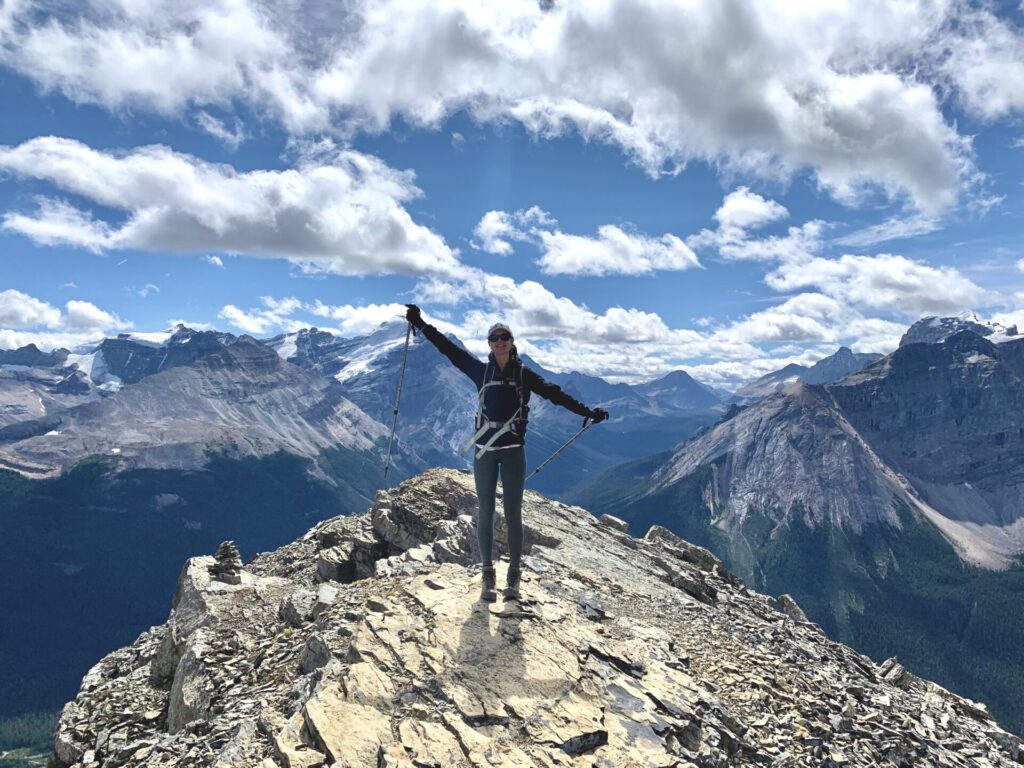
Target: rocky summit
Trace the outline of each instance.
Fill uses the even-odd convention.
[[[832,642],[786,597],[775,599],[749,591],[712,554],[654,526],[639,540],[628,535],[622,522],[526,492],[526,557],[522,599],[491,604],[478,601],[480,581],[472,517],[477,505],[471,476],[454,470],[432,470],[378,495],[367,513],[321,522],[297,541],[239,567],[229,544],[215,557],[193,557],[183,568],[168,621],[100,661],[84,678],[78,698],[62,710],[52,758],[57,767],[184,766],[314,768],[318,766],[917,766],[1010,766],[1024,763],[1020,740],[999,728],[985,708],[909,673],[893,658],[879,665],[843,645]]]

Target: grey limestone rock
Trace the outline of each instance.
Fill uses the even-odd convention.
[[[780,610],[792,619],[801,622],[808,622],[807,616],[794,599],[789,594],[783,594],[776,599]]]
[[[691,766],[928,766],[1009,768],[1019,764],[1020,741],[998,727],[986,710],[904,670],[895,660],[877,666],[843,645],[829,641],[814,624],[791,621],[769,598],[748,591],[703,550],[657,528],[627,546],[622,531],[597,522],[585,511],[526,492],[523,514],[546,543],[525,557],[521,600],[486,605],[478,602],[480,570],[435,555],[469,545],[459,534],[474,492],[470,475],[452,470],[434,470],[381,494],[362,522],[328,521],[290,545],[254,559],[234,586],[209,577],[210,558],[194,558],[184,569],[169,622],[100,660],[59,720],[52,761],[57,768],[108,766],[315,768],[330,766]],[[319,583],[315,562],[323,551],[346,546],[370,518],[381,545],[376,567],[349,582]],[[163,671],[176,659],[169,686]]]
[[[278,612],[281,619],[293,627],[299,627],[312,619],[317,602],[318,593],[309,588],[299,588],[282,600]]]

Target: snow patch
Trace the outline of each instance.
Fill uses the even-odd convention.
[[[291,357],[295,355],[297,351],[297,344],[296,342],[298,334],[288,334],[282,339],[279,345],[277,345],[275,350],[282,360],[286,361]]]
[[[128,338],[142,345],[153,347],[161,347],[166,345],[177,330],[177,328],[172,328],[157,332],[137,332],[126,334]]]
[[[343,382],[365,373],[373,371],[375,361],[393,350],[404,346],[405,340],[401,339],[391,339],[379,344],[362,347],[358,356],[349,360],[345,367],[336,373],[335,377],[339,382]]]
[[[44,434],[44,436],[59,436],[60,432],[56,430],[52,430]]]
[[[104,368],[106,367],[102,362],[102,354],[96,350],[88,353],[82,354],[70,353],[67,358],[65,365],[69,367],[73,365],[91,379],[93,379],[93,371],[96,367],[96,361],[98,357],[101,361],[100,365]]]
[[[985,362],[995,362],[990,356],[979,353],[974,353],[965,359],[966,364],[975,364]]]
[[[119,454],[121,453],[121,449],[116,447],[110,449],[110,453],[115,454]]]

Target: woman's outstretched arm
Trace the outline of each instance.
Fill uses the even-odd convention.
[[[483,375],[485,365],[469,353],[455,344],[436,328],[423,320],[419,307],[414,304],[408,304],[406,318],[419,331],[446,357],[460,370],[479,385],[479,381]]]
[[[547,381],[535,372],[524,366],[523,370],[524,382],[529,390],[538,394],[548,400],[577,414],[591,419],[596,423],[609,418],[607,413],[603,408],[591,409],[565,392],[557,385]]]

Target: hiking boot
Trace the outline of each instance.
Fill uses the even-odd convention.
[[[520,595],[521,567],[510,567],[507,572],[506,585],[503,594],[506,599],[518,599]]]
[[[482,578],[480,599],[491,603],[497,599],[496,588],[496,574],[494,566],[484,566],[482,569]]]

